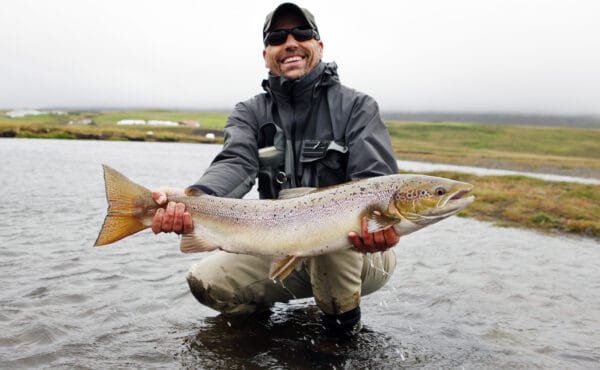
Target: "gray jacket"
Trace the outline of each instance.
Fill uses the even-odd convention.
[[[377,104],[371,97],[340,84],[335,63],[322,63],[301,79],[290,81],[278,76],[271,76],[262,83],[265,92],[237,105],[229,117],[224,132],[225,138],[224,147],[201,178],[192,187],[213,195],[240,198],[249,191],[259,176],[259,192],[262,198],[276,198],[279,189],[302,186],[313,187],[324,187],[362,178],[398,173],[398,169],[387,129],[380,116]],[[282,159],[276,168],[260,168],[259,149],[273,146],[283,152]],[[273,171],[284,174],[285,182],[273,184],[273,179],[265,174]]]

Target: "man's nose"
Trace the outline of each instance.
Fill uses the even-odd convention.
[[[298,42],[291,33],[289,34],[288,34],[285,42],[284,45],[285,48],[296,47],[297,47],[298,43]]]

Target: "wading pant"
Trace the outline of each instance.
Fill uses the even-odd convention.
[[[287,302],[292,299],[314,297],[317,304],[323,312],[332,315],[338,315],[353,309],[360,304],[360,297],[371,293],[382,287],[389,279],[395,268],[396,263],[394,247],[382,253],[363,254],[352,248],[337,252],[304,259],[283,282],[269,279],[270,258],[222,252],[218,252],[191,266],[187,278],[192,293],[201,303],[225,314],[246,314],[265,311],[276,302]]]

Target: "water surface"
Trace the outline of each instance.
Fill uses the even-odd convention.
[[[550,236],[524,230],[495,227],[489,224],[455,217],[403,238],[397,249],[399,266],[388,284],[378,292],[364,298],[361,305],[366,330],[352,341],[338,342],[323,338],[318,324],[319,311],[311,299],[277,305],[271,317],[240,321],[223,319],[216,312],[197,303],[188,290],[184,275],[190,265],[208,254],[183,255],[178,251],[178,237],[144,232],[107,247],[92,248],[106,210],[100,163],[107,163],[138,182],[151,188],[163,185],[186,186],[197,179],[220,147],[212,145],[1,139],[0,189],[3,195],[0,224],[0,368],[62,367],[101,368],[122,367],[267,368],[484,368],[595,368],[600,361],[600,250],[596,241],[586,238]]]

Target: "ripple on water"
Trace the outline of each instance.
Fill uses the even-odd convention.
[[[37,287],[28,293],[24,295],[24,297],[31,298],[40,298],[44,297],[48,295],[49,289],[48,287]]]
[[[58,326],[48,323],[24,323],[22,329],[13,336],[19,341],[17,342],[28,345],[49,345],[54,343],[67,333]]]
[[[8,360],[3,363],[7,368],[29,368],[46,367],[53,362],[59,359],[59,355],[53,352],[47,352],[43,353],[37,353],[30,355],[20,356],[20,358]]]

